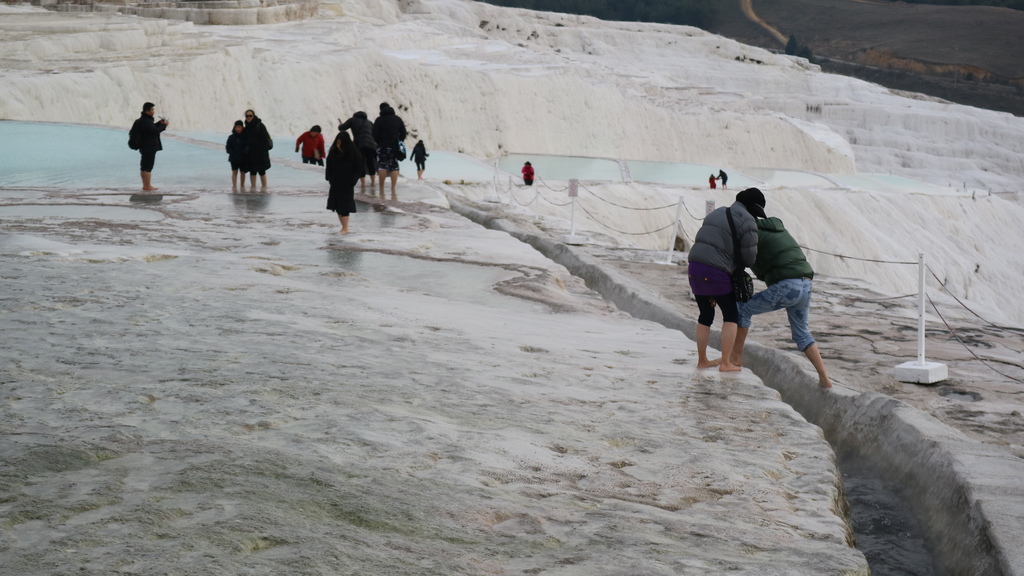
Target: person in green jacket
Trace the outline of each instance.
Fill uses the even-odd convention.
[[[808,358],[816,370],[821,388],[832,388],[818,348],[809,330],[809,311],[811,295],[811,283],[814,273],[798,243],[788,232],[779,218],[769,217],[757,220],[758,234],[757,255],[752,269],[756,276],[767,284],[767,289],[757,293],[747,303],[738,303],[739,318],[737,332],[731,355],[731,364],[741,367],[744,344],[751,324],[751,316],[786,308],[793,341]]]

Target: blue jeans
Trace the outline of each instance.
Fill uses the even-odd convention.
[[[809,311],[811,292],[811,280],[803,278],[782,280],[770,286],[766,290],[756,293],[747,303],[737,303],[739,311],[739,320],[738,324],[740,328],[750,328],[751,316],[786,308],[791,331],[792,339],[800,351],[804,351],[816,342],[809,331]]]

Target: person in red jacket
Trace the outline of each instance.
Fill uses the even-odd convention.
[[[534,180],[535,174],[534,170],[530,162],[526,161],[521,171],[525,186],[531,186]]]
[[[716,183],[717,178],[713,173],[709,178],[709,183],[710,189],[715,189],[717,188]]]
[[[325,149],[325,142],[319,125],[314,125],[309,131],[305,132],[296,140],[295,151],[299,153],[301,145],[301,155],[304,164],[316,164],[324,167]]]

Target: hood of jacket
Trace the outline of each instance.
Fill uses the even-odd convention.
[[[362,111],[358,111],[352,115],[354,116],[352,117],[363,119],[365,120],[368,119],[366,112]]]
[[[770,232],[781,232],[786,230],[783,223],[778,217],[767,217],[769,218],[757,219],[757,225],[759,230],[764,230]]]

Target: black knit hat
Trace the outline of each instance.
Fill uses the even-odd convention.
[[[765,198],[762,192],[757,188],[749,188],[739,192],[736,196],[736,201],[742,203],[749,213],[757,217],[763,218],[767,218],[764,208],[766,204]]]

